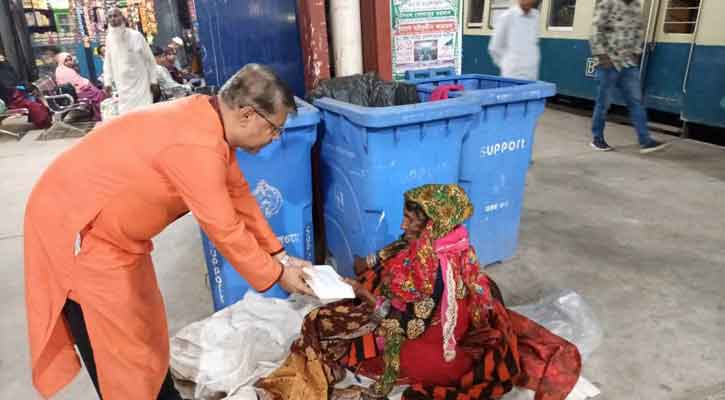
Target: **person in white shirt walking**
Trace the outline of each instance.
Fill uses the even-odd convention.
[[[515,4],[500,17],[488,49],[493,61],[501,70],[501,76],[505,77],[532,80],[537,80],[539,75],[540,53],[538,42],[539,12],[535,7],[537,0],[515,0]]]

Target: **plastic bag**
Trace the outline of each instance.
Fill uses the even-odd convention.
[[[555,334],[567,340],[577,346],[583,360],[587,360],[601,343],[603,336],[603,331],[591,308],[582,297],[572,290],[564,290],[552,294],[535,303],[512,307],[509,308],[520,313],[548,329]]]
[[[370,106],[370,93],[373,87],[373,81],[377,79],[375,74],[367,73],[368,74],[355,75],[327,80],[321,82],[312,90],[307,94],[307,99],[311,104],[316,98],[329,97],[341,101],[362,106]]]
[[[118,104],[118,97],[111,97],[102,101],[100,105],[102,120],[106,121],[114,117],[119,115]]]
[[[416,87],[407,83],[379,81],[374,86],[371,95],[371,106],[378,107],[394,106],[399,105],[414,104],[419,102],[419,99]]]
[[[537,302],[509,308],[523,315],[577,346],[583,361],[587,359],[600,346],[603,336],[602,329],[591,308],[582,297],[572,290],[563,290],[547,296]],[[568,396],[566,400],[584,400],[597,397],[601,392],[585,378],[581,375],[576,385]],[[500,400],[534,400],[534,392],[528,389],[516,387]]]
[[[404,82],[386,81],[379,79],[375,73],[367,73],[331,79],[320,82],[320,84],[308,93],[307,99],[310,103],[319,98],[328,97],[341,101],[365,107],[382,107],[399,105],[414,104],[419,102],[416,86]]]
[[[171,372],[180,383],[178,387],[183,397],[204,400],[220,399],[225,397],[242,398],[249,394],[249,387],[258,379],[274,371],[287,356],[291,343],[298,335],[305,315],[320,303],[309,297],[292,295],[287,299],[268,298],[249,291],[242,300],[214,314],[209,318],[190,324],[177,333],[171,340]]]

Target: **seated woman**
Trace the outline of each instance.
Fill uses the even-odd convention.
[[[75,61],[72,55],[63,52],[58,54],[56,58],[58,64],[55,71],[55,79],[58,86],[69,84],[73,86],[79,99],[85,100],[89,102],[91,106],[94,120],[101,121],[100,103],[106,98],[106,94],[100,89],[95,86],[87,79],[83,77],[74,69],[75,65]]]
[[[341,398],[349,399],[385,398],[396,384],[410,384],[403,394],[403,399],[498,399],[517,385],[536,391],[535,400],[564,400],[577,382],[581,366],[580,355],[575,346],[521,315],[506,308],[497,285],[482,271],[463,224],[474,212],[466,193],[457,185],[426,185],[406,192],[402,238],[364,260],[356,260],[357,281],[351,281],[357,295],[356,300],[344,300],[326,305],[312,311],[305,319],[300,337],[292,346],[290,355],[281,367],[255,385],[271,398],[290,400]],[[353,387],[339,390],[332,387],[345,376],[345,368],[377,380],[367,389]]]
[[[0,98],[9,110],[20,109],[27,109],[30,122],[38,129],[43,129],[49,127],[51,122],[51,116],[48,107],[28,94],[24,93],[16,88],[21,85],[19,76],[3,54],[0,54]]]

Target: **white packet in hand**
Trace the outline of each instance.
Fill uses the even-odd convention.
[[[305,275],[305,280],[318,298],[324,300],[352,299],[356,297],[352,286],[343,281],[342,277],[329,265],[316,265],[309,268],[302,269]]]

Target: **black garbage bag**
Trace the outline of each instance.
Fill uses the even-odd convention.
[[[374,85],[371,96],[371,106],[376,107],[392,106],[399,105],[414,104],[419,102],[418,92],[415,85],[401,82],[379,81]]]
[[[386,81],[379,79],[376,73],[368,73],[336,78],[320,82],[316,88],[308,92],[307,100],[311,102],[318,98],[329,97],[341,101],[357,105],[369,107],[381,107],[399,105],[414,104],[419,102],[416,86],[404,82]]]

